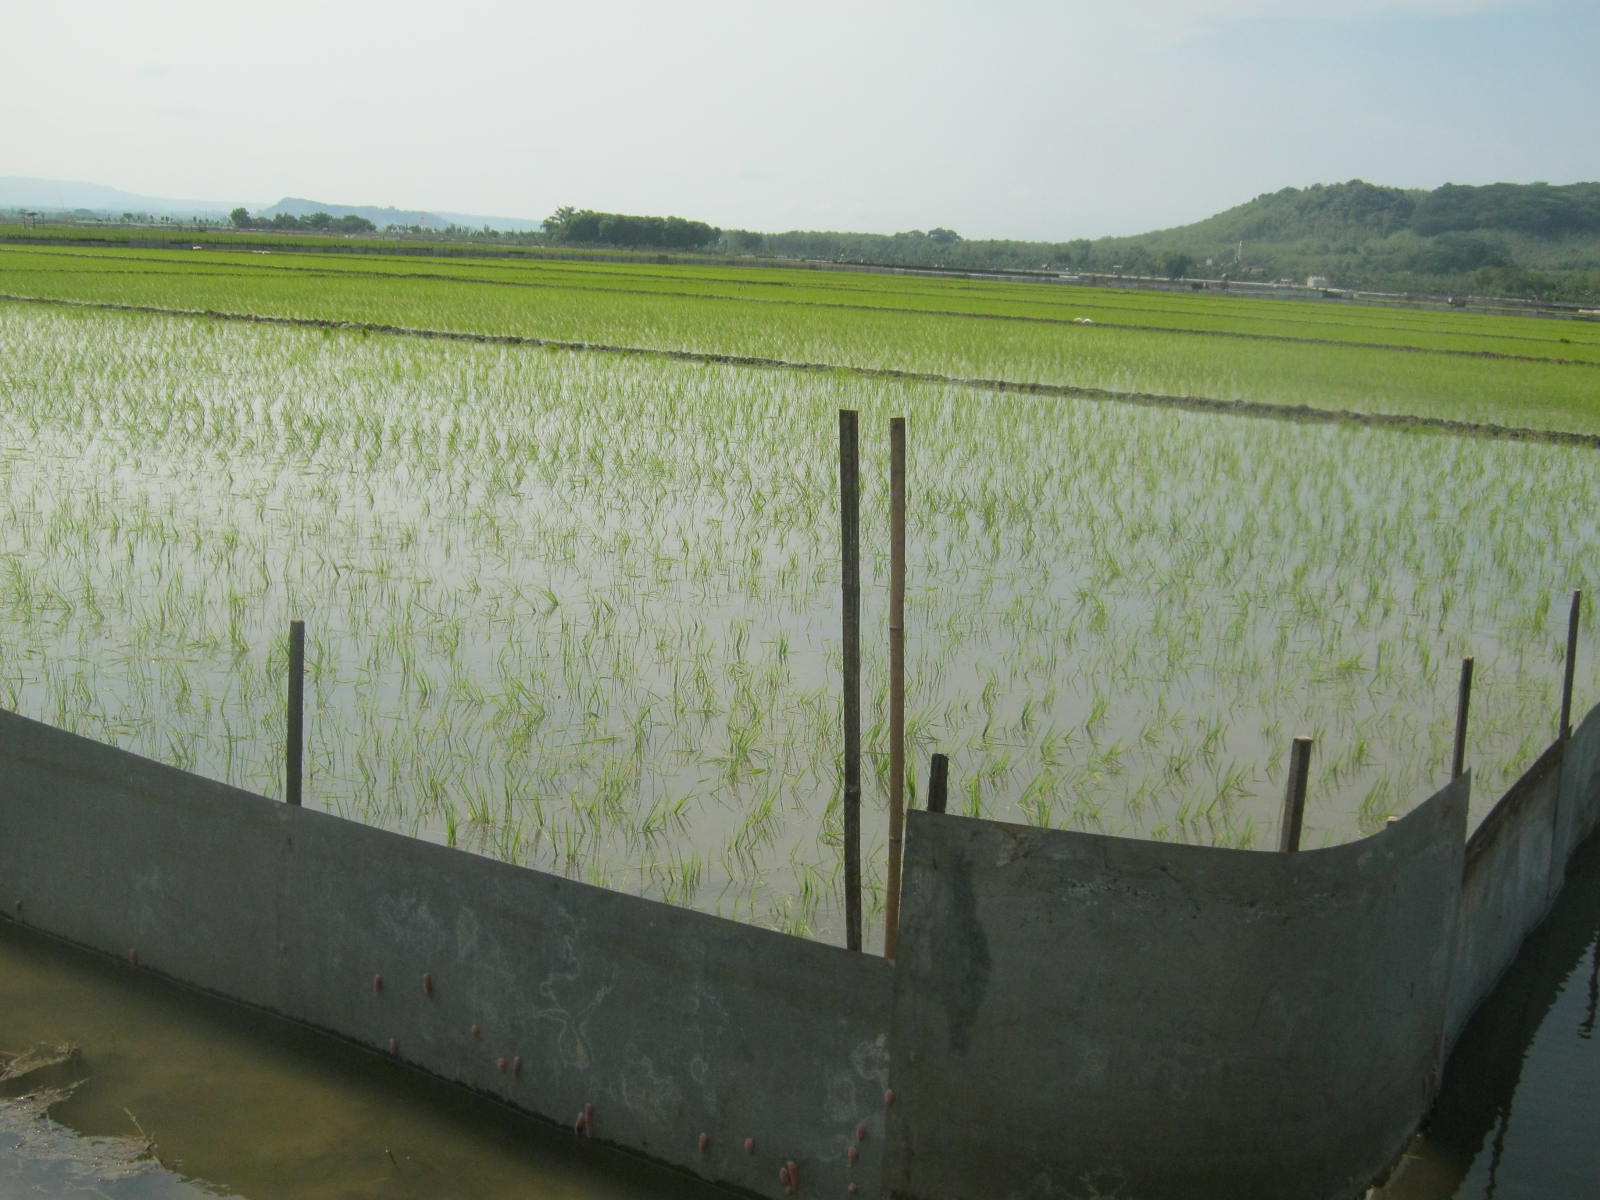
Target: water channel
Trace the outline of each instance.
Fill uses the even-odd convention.
[[[150,977],[124,964],[84,953],[0,919],[0,1200],[37,1197],[52,1200],[181,1200],[220,1195],[266,1200],[352,1200],[356,1198],[602,1200],[710,1200],[721,1192],[508,1112],[501,1107],[344,1042]],[[31,1052],[33,1061],[66,1058],[5,1080],[6,1063]]]
[[[1569,865],[1567,884],[1547,920],[1528,938],[1516,963],[1468,1024],[1445,1072],[1438,1104],[1394,1176],[1373,1200],[1572,1200],[1600,1196],[1600,1139],[1596,1139],[1593,1115],[1600,1098],[1600,1041],[1594,1036],[1600,999],[1600,835],[1580,846]]]

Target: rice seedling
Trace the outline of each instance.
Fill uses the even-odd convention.
[[[910,418],[909,741],[954,757],[953,809],[976,816],[1248,847],[1274,829],[1287,738],[1317,736],[1307,837],[1335,841],[1373,828],[1441,783],[1448,764],[1454,662],[1472,652],[1480,667],[1470,754],[1481,804],[1528,763],[1553,732],[1566,589],[1585,581],[1600,535],[1586,511],[1600,468],[1591,449],[1116,406],[945,383],[680,361],[0,302],[0,700],[19,711],[269,794],[279,794],[284,629],[292,616],[308,620],[308,801],[345,815],[579,877],[822,937],[838,935],[838,574],[831,432],[838,407]],[[807,319],[717,334],[756,349],[1046,378],[1068,359],[1037,330],[980,347],[927,317],[891,313],[847,329],[820,296]],[[358,274],[314,294],[293,267],[271,286],[226,275],[114,281],[128,300],[212,299],[223,309],[349,312],[494,332],[515,308],[476,308],[436,279],[433,294]],[[710,327],[664,302],[657,276],[586,281],[612,307],[569,312],[572,331],[655,311],[662,339],[704,348]],[[886,609],[885,446],[865,443],[865,629],[882,628]],[[1181,368],[1124,340],[1104,365],[1139,387]],[[1218,363],[1200,354],[1171,386],[1201,391]],[[1579,694],[1592,695],[1598,638],[1585,631]],[[868,654],[865,695],[886,692],[882,659]],[[882,727],[866,743],[882,762]]]

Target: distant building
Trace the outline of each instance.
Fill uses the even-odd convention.
[[[1331,287],[1331,282],[1330,278],[1324,275],[1312,275],[1307,278],[1306,283],[1306,287],[1321,289]]]

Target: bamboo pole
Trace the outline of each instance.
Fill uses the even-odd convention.
[[[932,757],[929,783],[928,812],[942,813],[946,811],[948,779],[948,756],[937,752]]]
[[[1300,736],[1293,739],[1291,757],[1285,796],[1283,821],[1280,833],[1280,852],[1298,852],[1301,836],[1312,740],[1308,737]]]
[[[843,803],[846,934],[848,950],[862,950],[862,926],[860,806],[861,798],[860,761],[861,724],[860,695],[859,457],[858,412],[840,409],[840,450],[844,757]]]
[[[1474,663],[1474,658],[1469,656],[1462,659],[1451,773],[1451,779],[1459,778],[1464,771],[1466,740],[1468,719]]]
[[[896,953],[900,896],[900,883],[903,846],[905,790],[904,732],[905,718],[904,637],[904,604],[906,571],[905,524],[906,425],[903,416],[890,419],[891,473],[889,639],[889,752],[890,758],[888,855],[884,955],[892,960]]]
[[[303,745],[303,696],[305,629],[303,620],[292,620],[290,626],[287,710],[286,765],[286,785],[285,800],[291,806],[301,806],[302,797]]]
[[[1582,590],[1573,590],[1569,618],[1561,707],[1558,730],[1558,739],[1565,741],[1571,737],[1571,718]]]

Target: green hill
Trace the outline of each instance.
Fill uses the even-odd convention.
[[[1134,236],[1054,243],[963,239],[948,229],[884,235],[796,232],[764,235],[734,230],[724,235],[723,249],[733,252],[964,269],[1017,269],[1260,280],[1327,278],[1329,286],[1420,293],[1493,295],[1584,302],[1600,301],[1600,183],[1463,186],[1449,184],[1432,191],[1395,188],[1354,181],[1271,192],[1195,224]]]
[[[1128,238],[1103,239],[1092,244],[1098,266],[1113,258],[1129,273],[1174,273],[1167,268],[1188,266],[1177,274],[1229,274],[1235,278],[1328,278],[1334,286],[1398,290],[1536,296],[1545,299],[1590,300],[1600,296],[1600,183],[1466,186],[1446,185],[1431,192],[1378,186],[1357,180],[1267,194],[1197,224]]]

